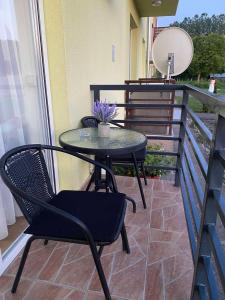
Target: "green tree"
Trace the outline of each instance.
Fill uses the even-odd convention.
[[[196,36],[193,38],[194,50],[194,54],[192,62],[188,70],[189,75],[192,77],[197,77],[198,81],[203,77],[207,77],[211,73],[219,73],[224,72],[225,68],[225,37],[221,35],[215,34],[210,34],[206,36]]]
[[[191,18],[189,17],[183,18],[185,19],[181,22],[175,22],[169,25],[172,26],[178,27],[182,28],[190,34],[191,36],[206,35],[213,33],[221,35],[225,35],[225,14],[215,15],[214,14],[211,18],[207,13],[204,13],[199,16],[198,14]]]

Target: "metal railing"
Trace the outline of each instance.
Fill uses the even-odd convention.
[[[115,120],[116,123],[134,123],[156,125],[179,125],[179,136],[157,135],[147,135],[148,140],[169,140],[178,142],[178,152],[160,151],[150,151],[149,153],[155,155],[167,155],[176,157],[176,166],[150,166],[153,168],[175,171],[175,184],[180,185],[181,189],[186,220],[191,248],[194,267],[194,272],[191,299],[225,299],[225,247],[219,235],[217,226],[218,220],[224,232],[225,226],[225,199],[222,192],[223,188],[225,164],[225,103],[222,97],[216,97],[190,85],[152,85],[91,85],[90,88],[93,91],[94,101],[100,100],[100,91],[126,91],[130,92],[173,91],[183,91],[183,98],[181,104],[131,104],[125,103],[116,105],[127,109],[179,108],[181,111],[181,116],[179,120],[169,120],[165,121],[132,119],[119,120]],[[188,105],[189,101],[189,95],[197,99],[217,114],[216,125],[214,135],[196,113],[192,111]],[[190,120],[198,130],[202,138],[208,144],[209,154],[208,158],[202,150],[190,125]]]

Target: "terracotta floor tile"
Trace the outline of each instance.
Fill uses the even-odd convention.
[[[164,295],[163,286],[163,280],[162,263],[160,262],[158,262],[148,266],[147,271],[146,281],[145,296],[144,300],[163,300],[164,298],[163,293]]]
[[[27,260],[24,267],[23,276],[29,278],[29,279],[34,278],[36,278],[41,270],[44,266],[51,254],[54,248],[53,246],[48,246],[41,248],[38,250],[31,253],[29,253]],[[20,262],[20,258],[17,258],[13,264],[8,268],[7,273],[10,274],[16,274]]]
[[[153,228],[151,228],[151,231],[150,238],[152,242],[155,241],[169,242],[178,241],[181,235],[181,233],[169,231],[160,230]]]
[[[71,293],[62,300],[84,300],[85,294],[86,293],[78,291],[74,291]]]
[[[60,248],[66,246],[71,245],[71,243],[65,242],[59,242],[57,243],[55,248]]]
[[[160,260],[163,259],[173,256],[177,253],[177,250],[174,244],[173,243],[165,242],[151,242],[150,244],[148,258],[148,264],[151,264]]]
[[[185,217],[183,211],[176,215],[176,218],[174,217],[168,219],[164,221],[164,229],[170,231],[176,231],[181,232],[185,230],[186,228],[186,222]]]
[[[151,218],[150,227],[152,228],[159,229],[163,229],[164,227],[164,222],[163,213],[162,209],[154,209],[156,210],[152,210],[151,214]]]
[[[36,281],[34,285],[29,291],[24,300],[61,300],[67,296],[71,291],[71,289],[63,287],[48,283],[40,281]]]
[[[69,249],[69,245],[66,246],[54,249],[47,263],[44,268],[39,275],[38,278],[44,280],[50,280],[48,281],[54,280],[57,272],[62,264]]]
[[[165,219],[168,219],[176,216],[178,213],[182,211],[183,207],[182,208],[182,203],[177,203],[171,206],[165,207],[163,209],[163,215]]]
[[[0,293],[3,293],[10,289],[12,285],[14,278],[15,277],[7,275],[3,275],[1,276],[0,277]]]
[[[146,187],[144,183],[143,185],[144,189],[152,190],[150,189],[152,189],[154,184],[154,180],[150,178],[147,178],[147,185]]]
[[[133,236],[137,244],[140,248],[145,256],[147,255],[147,253],[149,242],[149,226],[145,228],[140,228]]]
[[[190,252],[190,244],[189,242],[187,230],[185,229],[181,234],[181,235],[178,239],[176,244],[179,248],[179,249],[183,251],[187,251]]]
[[[117,241],[108,246],[105,246],[103,252],[102,256],[106,255],[107,254],[119,252],[122,250],[122,240],[120,236]],[[135,246],[133,245],[137,245],[136,244],[135,240],[131,237],[128,238],[130,247]]]
[[[56,278],[55,282],[58,283],[67,285],[80,289],[85,290],[90,279],[91,275],[94,270],[94,262],[92,257],[90,256],[86,256],[88,257],[85,257],[70,263],[63,266]]]
[[[21,279],[19,285],[18,285],[16,293],[14,294],[11,293],[11,286],[10,289],[5,295],[5,300],[19,300],[24,299],[24,298],[28,292],[33,283],[33,282],[29,280]]]
[[[105,300],[105,298],[103,294],[96,293],[90,292],[89,291],[87,298],[87,300]]]
[[[166,300],[190,300],[191,287],[192,283],[192,279],[193,273],[192,271],[188,271],[182,276],[178,279],[166,286]]]
[[[44,240],[38,239],[39,240],[34,240],[31,245],[30,252],[30,253],[32,252],[40,249],[43,248],[44,244]],[[53,242],[51,241],[49,241],[49,244]]]
[[[153,196],[152,203],[152,207],[153,211],[155,209],[165,208],[164,207],[170,206],[177,203],[176,199],[172,196],[174,195],[166,196],[168,197],[155,196],[155,193]]]
[[[112,275],[110,285],[110,289],[112,294],[116,296],[127,298],[130,300],[141,300],[143,297],[144,285],[145,277],[146,265],[146,261],[144,258],[143,260],[132,266],[118,273]]]
[[[101,259],[101,261],[103,269],[107,282],[108,282],[111,273],[113,262],[113,254],[108,254],[110,255],[103,256]],[[89,290],[96,291],[102,291],[101,283],[100,282],[99,277],[96,270],[95,269],[94,275],[91,281],[89,288]]]
[[[90,255],[91,253],[89,246],[85,245],[74,244],[70,244],[70,248],[67,254],[67,256],[64,263],[69,263],[78,259],[82,257]]]
[[[90,292],[89,292],[86,299],[84,300],[105,300],[105,298],[103,294],[102,293]],[[119,298],[112,296],[112,300],[126,300],[128,299],[120,298]],[[76,300],[75,298],[74,300]]]
[[[149,218],[148,212],[143,210],[144,211],[138,211],[134,214],[130,214],[126,217],[125,224],[128,225],[135,225],[141,227],[146,227],[148,225],[150,217]]]
[[[170,183],[152,179],[148,180],[148,186],[143,185],[147,206],[144,211],[136,178],[121,177],[116,179],[120,188],[137,201],[137,213],[133,214],[131,204],[128,209],[125,222],[131,251],[129,255],[123,252],[121,237],[111,245],[104,248],[101,259],[113,300],[187,300],[189,296],[192,278],[192,261],[180,191]],[[10,290],[19,262],[18,257],[0,279],[0,300],[49,300],[53,299],[68,300],[105,300],[95,268],[93,259],[88,246],[65,243],[57,243],[50,240],[47,246],[43,246],[43,240],[38,240],[33,243],[31,252],[28,258],[16,295],[11,295]],[[3,291],[6,297],[2,299]]]
[[[153,183],[153,191],[163,191],[164,189],[163,182],[159,180],[154,180]]]
[[[167,284],[170,282],[175,280],[187,272],[187,271],[192,269],[193,268],[191,256],[186,254],[187,253],[184,253],[177,255],[164,260],[163,263],[164,270],[165,282]]]
[[[163,181],[164,189],[166,191],[170,192],[174,192],[176,193],[180,191],[180,188],[176,186],[175,186],[173,182],[171,183],[172,182]]]
[[[144,256],[139,247],[135,246],[135,247],[130,248],[131,252],[132,253],[128,254],[127,253],[123,251],[116,253],[114,259],[113,268],[112,272],[115,273],[119,272],[124,269],[135,264],[144,258]]]
[[[126,230],[129,237],[134,235],[140,228],[139,226],[133,225],[126,225]]]

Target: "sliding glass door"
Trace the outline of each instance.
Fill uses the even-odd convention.
[[[0,156],[8,150],[16,146],[31,143],[42,143],[51,144],[51,134],[49,118],[49,108],[46,90],[46,85],[43,56],[38,5],[38,0],[5,0],[0,2]],[[21,218],[20,220],[21,213],[14,200],[0,179],[0,246],[3,253],[7,248],[20,233],[24,225],[20,228]],[[49,166],[52,171],[52,158],[49,156]],[[14,235],[10,238],[12,224],[14,227]],[[15,236],[15,231],[19,232]],[[8,244],[3,243],[7,240]]]

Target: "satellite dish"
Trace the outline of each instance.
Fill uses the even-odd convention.
[[[156,38],[153,44],[152,50],[152,54],[153,62],[155,66],[163,75],[167,75],[167,80],[172,76],[178,75],[184,72],[188,67],[192,61],[194,49],[192,40],[190,36],[187,32],[180,28],[176,27],[169,27],[160,32]]]

